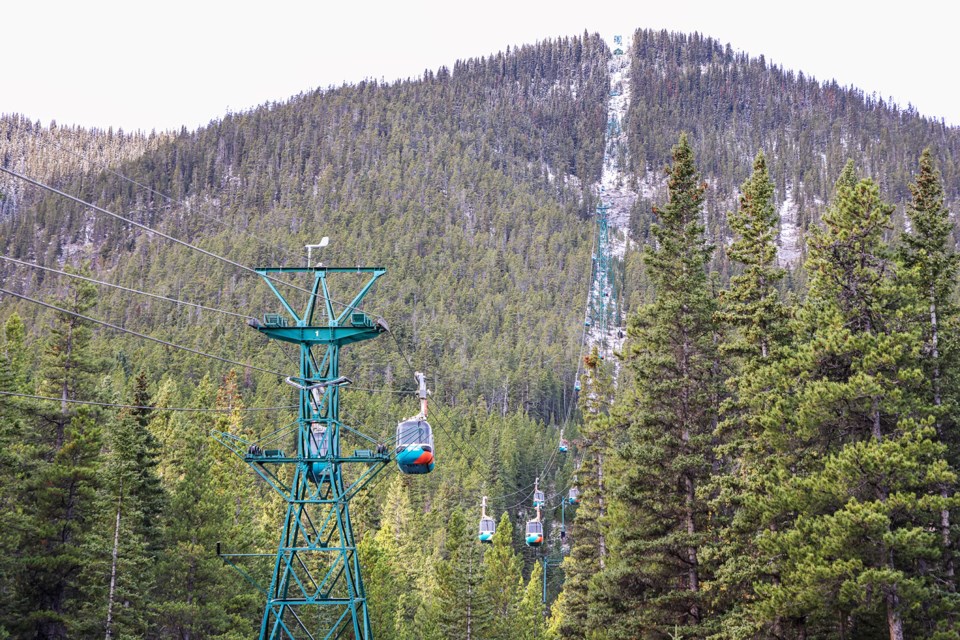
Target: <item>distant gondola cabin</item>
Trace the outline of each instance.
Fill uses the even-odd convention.
[[[478,540],[483,543],[492,543],[496,528],[496,523],[491,517],[484,517],[480,519]]]
[[[535,490],[533,496],[533,507],[541,507],[545,504],[545,499],[544,492],[540,490]]]

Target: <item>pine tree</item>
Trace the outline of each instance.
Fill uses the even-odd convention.
[[[372,631],[375,637],[385,640],[393,640],[396,636],[394,632],[398,601],[402,593],[398,585],[399,581],[394,569],[393,557],[388,550],[383,548],[378,537],[367,535],[357,546],[364,573],[363,577],[367,598]]]
[[[85,545],[95,519],[95,496],[99,482],[98,455],[102,444],[96,409],[68,401],[95,399],[96,373],[102,369],[91,348],[92,331],[89,322],[67,313],[58,312],[49,332],[37,376],[40,395],[51,395],[60,399],[58,410],[39,403],[30,409],[33,417],[23,429],[23,456],[24,478],[20,489],[24,516],[16,583],[19,602],[27,608],[19,613],[15,627],[19,632],[42,638],[63,638],[72,634],[79,606],[78,583],[81,570],[89,561]],[[83,314],[93,305],[96,293],[92,285],[72,283],[58,304],[74,314]]]
[[[5,472],[0,475],[0,512],[4,513],[7,525],[0,530],[0,621],[0,638],[7,636],[7,625],[5,621],[13,619],[18,597],[14,581],[17,571],[17,557],[21,544],[21,533],[24,515],[20,496],[24,489],[22,469],[24,448],[22,444],[23,432],[26,417],[20,399],[14,396],[0,395],[0,466]],[[5,322],[0,340],[0,391],[12,393],[29,393],[24,324],[19,315],[13,312]]]
[[[399,474],[394,480],[387,493],[379,529],[375,534],[365,536],[361,549],[364,555],[364,580],[367,591],[372,625],[376,637],[391,638],[401,638],[409,627],[413,626],[418,602],[416,598],[406,597],[419,586],[420,573],[419,568],[426,564],[418,557],[413,538],[415,519],[406,485],[407,479]]]
[[[541,562],[536,562],[525,587],[517,610],[515,633],[513,637],[517,640],[542,640],[546,634],[546,623],[544,617],[544,609],[542,591],[543,570]]]
[[[907,320],[916,314],[916,300],[899,280],[883,238],[890,225],[891,207],[880,199],[878,186],[869,180],[857,180],[851,163],[838,179],[835,198],[824,218],[824,228],[813,230],[807,267],[810,277],[810,293],[799,315],[798,338],[786,358],[762,373],[771,380],[765,415],[760,417],[766,439],[775,453],[775,462],[766,472],[765,528],[758,536],[760,552],[774,568],[778,580],[754,585],[758,597],[750,606],[759,628],[769,630],[780,624],[784,634],[803,636],[875,637],[884,634],[895,640],[909,636],[954,637],[936,625],[953,604],[927,567],[928,560],[943,557],[942,542],[936,532],[941,510],[951,504],[939,491],[957,481],[933,429],[934,407],[923,393],[922,376],[916,357],[921,347],[920,332]]]
[[[162,517],[167,500],[157,473],[159,451],[155,440],[147,427],[151,410],[146,378],[142,372],[135,380],[129,403],[136,408],[125,409],[108,423],[104,438],[105,452],[102,457],[101,484],[97,497],[97,518],[87,544],[91,560],[82,569],[83,609],[81,619],[84,634],[111,637],[143,636],[154,626],[150,606],[155,584],[155,569],[157,557],[162,548]]]
[[[604,474],[604,462],[609,456],[612,443],[612,424],[608,414],[613,392],[612,380],[595,350],[584,359],[584,372],[580,399],[583,421],[580,429],[582,436],[582,463],[576,474],[576,485],[580,493],[580,504],[576,509],[571,534],[573,541],[570,554],[563,561],[564,581],[562,596],[553,607],[554,620],[550,623],[562,638],[584,638],[591,626],[588,622],[590,610],[590,583],[604,569],[607,556],[605,534],[601,523],[607,498]]]
[[[480,545],[470,538],[463,513],[458,509],[451,515],[446,532],[443,559],[437,564],[435,600],[441,604],[438,613],[439,627],[445,638],[470,640],[484,637],[491,621],[482,614],[490,611],[489,604],[483,601],[483,594],[479,587],[482,575]]]
[[[600,621],[609,626],[611,637],[622,638],[661,633],[678,625],[684,635],[700,635],[707,620],[701,584],[705,577],[700,557],[708,514],[706,502],[698,491],[713,465],[711,438],[715,427],[717,387],[714,300],[708,286],[706,267],[712,250],[705,240],[701,214],[704,193],[685,134],[673,150],[673,163],[668,175],[669,203],[656,213],[660,222],[652,229],[657,244],[645,256],[647,271],[655,288],[655,300],[630,319],[628,365],[636,381],[635,392],[619,404],[619,419],[629,425],[629,442],[623,447],[619,485],[609,511],[611,560],[599,581],[603,589],[598,594]]]
[[[775,232],[778,221],[773,203],[774,186],[768,172],[765,156],[760,151],[754,160],[752,176],[742,185],[738,211],[728,214],[729,224],[736,234],[727,252],[731,259],[743,266],[742,272],[732,277],[729,289],[721,292],[717,317],[727,332],[720,351],[730,375],[726,381],[727,396],[721,406],[721,419],[717,430],[719,470],[710,480],[708,493],[713,496],[714,517],[710,525],[715,531],[708,554],[718,565],[716,576],[709,586],[713,608],[725,616],[723,631],[728,634],[738,632],[738,611],[748,599],[754,582],[768,580],[767,565],[758,559],[753,537],[762,524],[752,496],[765,492],[761,478],[771,452],[767,446],[754,402],[768,391],[768,377],[761,372],[779,359],[788,337],[788,311],[781,302],[777,286],[784,277],[784,271],[776,266]]]
[[[159,637],[191,637],[222,634],[229,632],[251,635],[259,623],[261,601],[242,578],[223,563],[213,551],[219,541],[228,550],[250,548],[250,515],[236,500],[232,487],[246,470],[235,463],[228,465],[219,457],[223,454],[208,434],[216,423],[205,415],[178,415],[171,419],[172,432],[164,455],[170,457],[169,504],[164,532],[164,551],[157,566],[157,600],[154,614],[160,625]],[[197,386],[190,404],[200,408],[215,407],[218,392],[208,378],[204,378]]]
[[[490,607],[487,615],[491,621],[482,637],[489,640],[507,640],[514,637],[516,626],[516,614],[523,586],[522,577],[522,558],[513,550],[513,526],[509,516],[505,511],[500,520],[493,538],[492,547],[485,552],[483,558],[483,574],[479,589],[482,594],[482,602]]]
[[[916,182],[910,186],[913,199],[907,210],[912,229],[903,238],[904,245],[901,255],[904,279],[915,287],[917,297],[925,302],[922,315],[916,320],[921,328],[923,347],[921,354],[923,371],[929,382],[933,403],[936,409],[936,427],[939,439],[948,446],[948,458],[955,467],[960,461],[960,440],[957,435],[955,414],[958,406],[957,381],[960,370],[957,329],[960,324],[960,312],[952,300],[960,256],[951,250],[954,227],[944,203],[944,194],[939,173],[934,166],[931,152],[928,147],[921,154]],[[947,579],[955,581],[955,543],[951,529],[952,513],[946,508],[941,514],[940,530],[945,549],[944,566]],[[945,499],[948,495],[946,486],[941,492]]]
[[[131,414],[126,411],[111,421],[105,436],[106,453],[101,466],[101,486],[97,498],[97,519],[87,543],[90,560],[82,569],[83,608],[81,622],[84,635],[114,637],[143,636],[152,626],[149,607],[153,586],[155,558],[151,557],[140,490],[143,486],[138,459],[141,449],[140,426]]]

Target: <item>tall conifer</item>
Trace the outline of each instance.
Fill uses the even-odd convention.
[[[738,209],[727,217],[736,236],[727,251],[731,259],[742,266],[742,272],[732,277],[729,289],[722,292],[717,317],[726,330],[726,337],[720,348],[729,376],[726,382],[728,395],[721,405],[721,419],[717,431],[719,470],[711,479],[708,492],[715,497],[710,554],[718,565],[716,576],[710,587],[712,606],[725,616],[724,630],[729,633],[736,625],[732,620],[744,602],[748,601],[753,582],[769,579],[766,566],[757,556],[753,537],[762,520],[755,507],[754,495],[763,493],[762,471],[771,452],[765,441],[754,403],[757,397],[768,390],[768,377],[760,373],[780,357],[787,335],[788,312],[781,302],[777,286],[784,276],[784,271],[776,266],[775,232],[778,221],[773,202],[774,191],[764,154],[760,151],[754,161],[752,174],[742,186]]]
[[[576,474],[576,485],[580,493],[580,504],[576,509],[570,532],[573,541],[570,554],[563,561],[564,582],[562,594],[554,606],[552,625],[562,638],[585,638],[590,626],[588,622],[590,605],[590,583],[604,567],[607,553],[602,519],[608,498],[605,485],[610,483],[604,477],[604,461],[609,458],[613,428],[608,414],[613,392],[612,379],[595,350],[584,359],[584,371],[580,402],[583,418],[580,430],[582,436],[580,450],[582,457],[581,465]]]
[[[951,604],[928,569],[928,559],[942,557],[943,548],[936,527],[941,509],[948,505],[939,488],[955,482],[955,475],[944,458],[945,448],[935,440],[933,403],[923,394],[922,375],[917,359],[921,346],[920,332],[908,321],[916,313],[916,301],[897,278],[891,254],[884,241],[893,208],[882,201],[876,183],[857,179],[851,163],[838,179],[835,198],[823,219],[824,227],[812,231],[807,269],[810,275],[810,293],[800,313],[797,339],[784,361],[763,372],[771,381],[762,423],[776,460],[767,471],[766,528],[758,534],[759,548],[775,570],[778,580],[755,585],[758,598],[750,606],[769,631],[782,624],[781,633],[788,636],[888,637],[897,640],[910,636],[935,637],[936,621]]]
[[[673,149],[673,162],[668,175],[669,203],[655,212],[659,220],[652,230],[656,243],[645,255],[646,270],[655,288],[655,299],[630,319],[628,362],[637,390],[621,403],[622,419],[629,427],[629,442],[623,447],[619,483],[610,513],[611,560],[601,579],[603,590],[598,595],[613,637],[626,638],[665,633],[677,626],[684,635],[701,635],[707,618],[701,584],[705,577],[700,557],[708,515],[707,505],[699,491],[713,464],[712,435],[715,426],[717,388],[715,302],[708,287],[707,264],[713,249],[705,242],[702,210],[704,191],[686,134]]]
[[[24,478],[21,491],[24,514],[17,587],[21,604],[27,608],[15,619],[18,632],[41,638],[62,638],[76,634],[76,613],[80,606],[78,587],[81,570],[89,560],[85,545],[95,518],[95,496],[99,481],[98,455],[101,447],[101,435],[98,419],[99,410],[89,406],[73,404],[70,400],[96,398],[96,375],[102,368],[91,347],[92,324],[69,313],[58,312],[49,332],[37,377],[39,394],[59,398],[58,404],[36,402],[30,410],[32,417],[23,429],[23,462]],[[85,314],[94,304],[96,292],[91,284],[72,282],[56,304],[75,314]]]
[[[921,154],[916,182],[910,186],[913,199],[906,211],[912,227],[904,236],[904,245],[901,258],[905,268],[903,278],[915,287],[917,296],[922,302],[917,322],[921,328],[923,347],[921,354],[923,371],[929,382],[931,395],[936,412],[937,437],[948,446],[948,458],[955,467],[960,460],[960,438],[957,434],[957,421],[955,417],[958,406],[957,384],[960,379],[960,363],[958,359],[957,331],[960,318],[957,305],[953,302],[960,255],[951,249],[954,226],[944,202],[944,194],[939,173],[934,166],[931,150],[927,148]],[[951,531],[952,513],[945,508],[941,514],[940,530],[945,549],[944,568],[945,574],[956,589],[955,566],[955,536]],[[948,497],[948,489],[944,487],[941,495]]]

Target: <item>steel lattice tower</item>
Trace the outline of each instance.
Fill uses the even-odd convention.
[[[596,322],[602,329],[602,335],[606,335],[609,325],[609,286],[612,280],[609,241],[608,218],[608,206],[601,202],[596,208],[596,222],[597,226],[596,243],[594,250],[595,269],[591,292],[591,310]]]
[[[238,455],[283,498],[287,506],[276,554],[220,553],[220,557],[239,571],[267,597],[259,638],[351,638],[369,640],[372,636],[367,602],[348,504],[391,459],[385,444],[340,421],[340,387],[350,381],[339,374],[340,348],[377,337],[387,330],[385,324],[356,309],[385,269],[377,267],[339,268],[317,267],[256,269],[284,307],[286,314],[265,314],[263,322],[251,321],[250,325],[267,337],[299,346],[299,375],[286,380],[299,389],[298,417],[295,427],[295,453],[272,447],[279,441],[273,436],[253,442],[223,432],[214,436]],[[271,281],[274,274],[310,274],[313,279],[310,298],[305,311],[299,315]],[[347,274],[362,274],[366,280],[350,303],[335,314],[327,280]],[[274,558],[268,584],[258,581],[246,564],[245,558]],[[325,320],[315,325],[314,315],[320,305]]]

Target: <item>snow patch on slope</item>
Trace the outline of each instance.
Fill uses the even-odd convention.
[[[780,267],[789,267],[798,262],[801,256],[801,232],[798,222],[798,207],[793,198],[793,186],[789,184],[786,187],[784,200],[779,208],[780,234],[778,245],[777,262]]]

